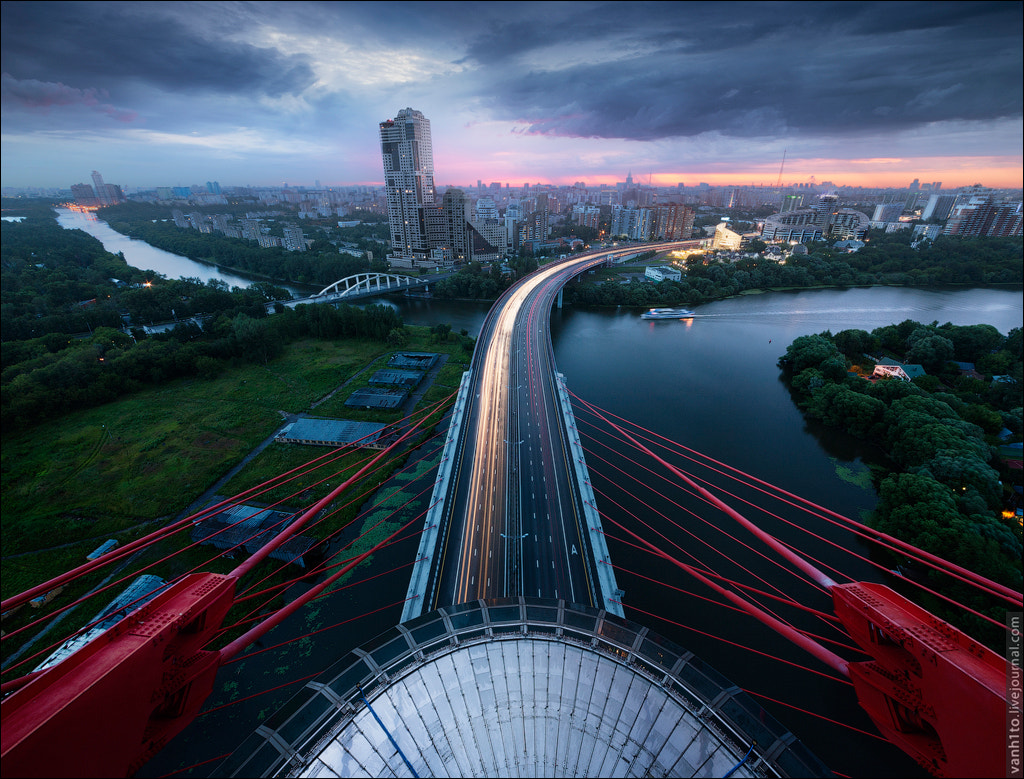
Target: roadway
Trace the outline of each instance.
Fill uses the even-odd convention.
[[[440,548],[435,556],[425,611],[474,600],[522,596],[560,599],[597,608],[604,606],[598,578],[556,385],[556,374],[549,328],[550,311],[558,291],[574,276],[607,261],[609,254],[631,254],[651,248],[676,249],[677,243],[588,253],[545,266],[517,283],[496,302],[481,330],[472,366],[472,381],[441,527]]]

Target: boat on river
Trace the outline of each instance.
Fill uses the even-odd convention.
[[[691,310],[684,308],[652,308],[642,314],[640,318],[649,320],[660,319],[679,319],[691,317],[695,314]]]

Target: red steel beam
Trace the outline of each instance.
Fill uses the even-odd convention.
[[[1016,674],[1019,689],[1021,671],[1002,657],[884,585],[869,583],[840,584],[832,588],[835,611],[852,638],[875,660],[849,664],[849,672],[860,703],[882,734],[937,777],[989,777],[1006,775],[1007,692],[1010,674]]]
[[[28,683],[4,699],[0,715],[2,722],[2,769],[4,776],[78,777],[131,775],[193,719],[212,690],[220,660],[219,653],[201,650],[221,624],[232,603],[236,580],[219,574],[191,574],[60,663],[34,676]]]

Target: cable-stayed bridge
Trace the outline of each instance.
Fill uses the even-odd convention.
[[[487,319],[471,369],[461,386],[426,520],[402,620],[407,623],[482,600],[485,604],[517,599],[522,627],[552,625],[565,632],[565,613],[541,621],[524,617],[532,601],[578,604],[598,611],[593,640],[622,613],[601,520],[582,454],[583,445],[568,402],[569,391],[556,377],[547,330],[547,315],[557,293],[570,277],[609,259],[605,252],[556,264],[523,280],[498,302]],[[249,574],[262,557],[256,555],[227,576],[197,575],[146,613],[180,615],[146,631],[137,629],[103,657],[82,654],[75,671],[78,679],[94,674],[101,661],[107,665],[95,696],[118,690],[117,669],[132,665],[166,695],[154,710],[151,697],[136,711],[125,711],[125,719],[136,719],[145,725],[134,746],[106,747],[106,753],[130,768],[152,753],[153,746],[184,727],[201,705],[218,666],[241,654],[266,628],[250,631],[217,650],[205,649],[233,599],[236,583]],[[851,673],[852,664],[796,629],[787,636],[839,675],[872,677],[859,688],[873,691],[877,712],[907,696],[892,674],[924,672],[919,655],[953,655],[959,648],[975,658],[988,658],[967,676],[982,680],[983,692],[971,691],[971,703],[992,711],[990,679],[997,669],[980,648],[929,622],[926,615],[910,612],[917,622],[904,624],[885,592],[841,585],[787,548],[775,548],[847,611],[847,629],[865,642],[881,645],[879,666]],[[918,709],[900,702],[890,738],[907,741],[941,768],[953,758],[968,761],[921,711],[943,712],[931,702]],[[58,674],[42,675],[9,685],[27,705],[36,707],[22,720],[35,720],[56,708],[53,696],[38,695],[44,688],[59,696]],[[690,478],[618,419],[604,421],[634,447],[665,467],[679,483]],[[650,537],[633,539],[639,546],[648,545],[664,564],[686,568],[714,590],[714,577],[681,560],[681,553]],[[11,704],[5,701],[5,760],[54,737],[36,729],[9,747],[21,731],[9,727]],[[289,530],[294,534],[351,484],[354,477],[309,508]],[[357,557],[311,591],[315,597],[360,561]],[[702,500],[739,516],[736,511],[694,484]],[[919,694],[948,682],[948,674],[911,688]],[[641,644],[618,644],[623,656],[642,658]],[[763,612],[757,617],[786,634],[786,622]],[[722,595],[750,613],[761,612],[730,591]],[[290,613],[286,608],[266,624],[278,624]],[[941,730],[966,726],[946,720]],[[47,754],[47,772],[55,769],[54,757]],[[154,639],[166,648],[153,654]],[[83,735],[81,749],[89,750],[89,739]],[[402,638],[410,652],[412,638]]]

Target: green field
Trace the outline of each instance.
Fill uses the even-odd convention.
[[[344,400],[373,374],[396,349],[380,342],[361,340],[307,341],[291,344],[282,356],[265,366],[241,365],[212,380],[180,380],[100,407],[68,415],[25,432],[2,437],[2,594],[5,599],[84,562],[86,555],[110,537],[125,543],[172,521],[282,425],[286,413],[395,423],[401,413],[345,409]],[[273,442],[217,491],[230,496],[328,453],[325,447],[290,445]],[[443,343],[434,342],[428,328],[408,327],[409,342],[401,351],[425,351],[448,354],[447,362],[422,400],[419,409],[451,396],[471,358],[458,335]],[[305,476],[257,500],[262,503],[284,499],[297,508],[321,497],[378,452],[361,449],[323,467],[324,478]],[[236,565],[201,546],[147,571],[169,579],[194,568],[223,572]],[[3,620],[7,633],[71,601],[108,577],[109,569],[84,577],[40,610],[25,608]],[[336,501],[330,521],[309,534],[320,538],[354,518],[364,498],[384,476],[378,471],[371,485],[355,485]],[[186,533],[179,533],[119,572],[115,578],[130,576],[161,556],[190,545]],[[62,623],[60,632],[84,623],[100,606],[89,603]],[[405,457],[391,460],[388,471],[400,467]],[[441,418],[440,410],[429,419],[428,428]]]

